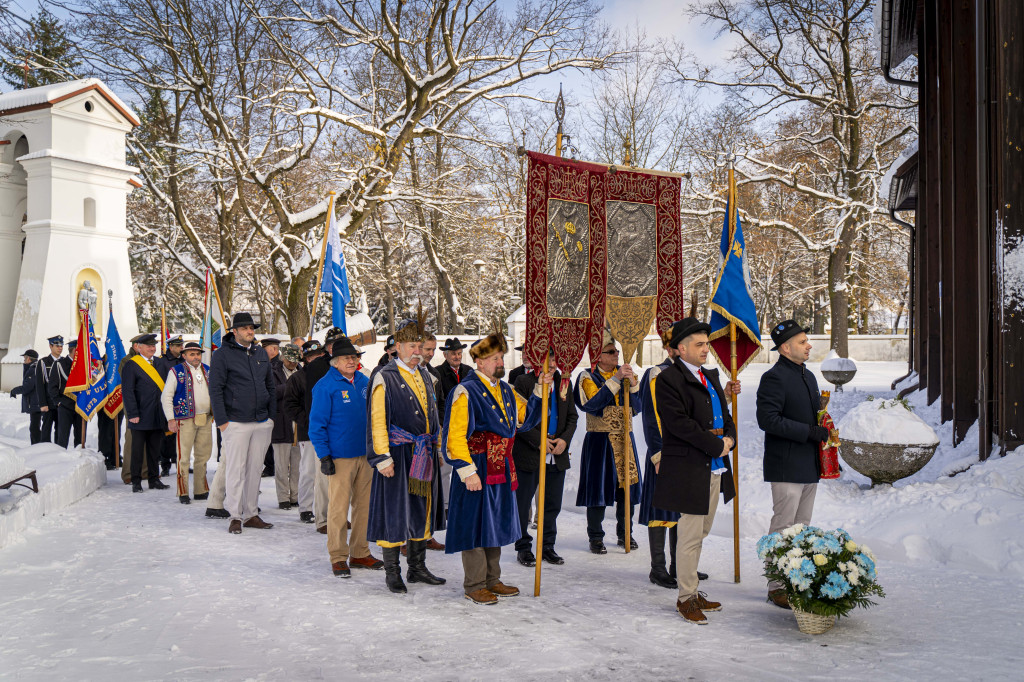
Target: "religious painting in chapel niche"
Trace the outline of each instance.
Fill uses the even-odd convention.
[[[550,318],[575,319],[589,318],[590,220],[588,204],[558,199],[548,199],[547,243],[547,301]]]

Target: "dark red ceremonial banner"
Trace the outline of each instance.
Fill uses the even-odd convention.
[[[526,304],[527,324],[524,358],[535,367],[542,366],[546,353],[551,350],[555,365],[565,373],[575,368],[587,347],[599,347],[604,321],[606,261],[605,209],[603,178],[605,167],[528,151],[529,162],[526,203]]]

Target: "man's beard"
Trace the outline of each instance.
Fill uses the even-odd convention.
[[[494,372],[494,378],[500,379],[504,377],[505,375],[505,371],[504,367],[498,367]]]

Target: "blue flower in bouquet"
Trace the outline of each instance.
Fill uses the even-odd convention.
[[[862,553],[859,553],[853,558],[864,572],[869,580],[874,581],[876,577],[876,566],[874,561],[866,555]]]
[[[797,590],[802,591],[808,589],[811,585],[816,574],[816,568],[812,560],[808,558],[803,558],[797,567],[792,568],[788,571],[787,576],[790,582]]]
[[[827,576],[826,581],[820,588],[820,594],[823,598],[838,599],[848,594],[851,588],[850,583],[840,573],[833,571]]]
[[[781,534],[777,532],[764,536],[757,542],[757,552],[758,556],[761,560],[765,560],[768,554],[778,548],[783,541]]]

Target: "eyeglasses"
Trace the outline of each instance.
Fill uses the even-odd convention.
[[[612,355],[618,355],[620,350],[616,349],[612,349],[614,350],[609,350],[603,351],[603,354]]]

